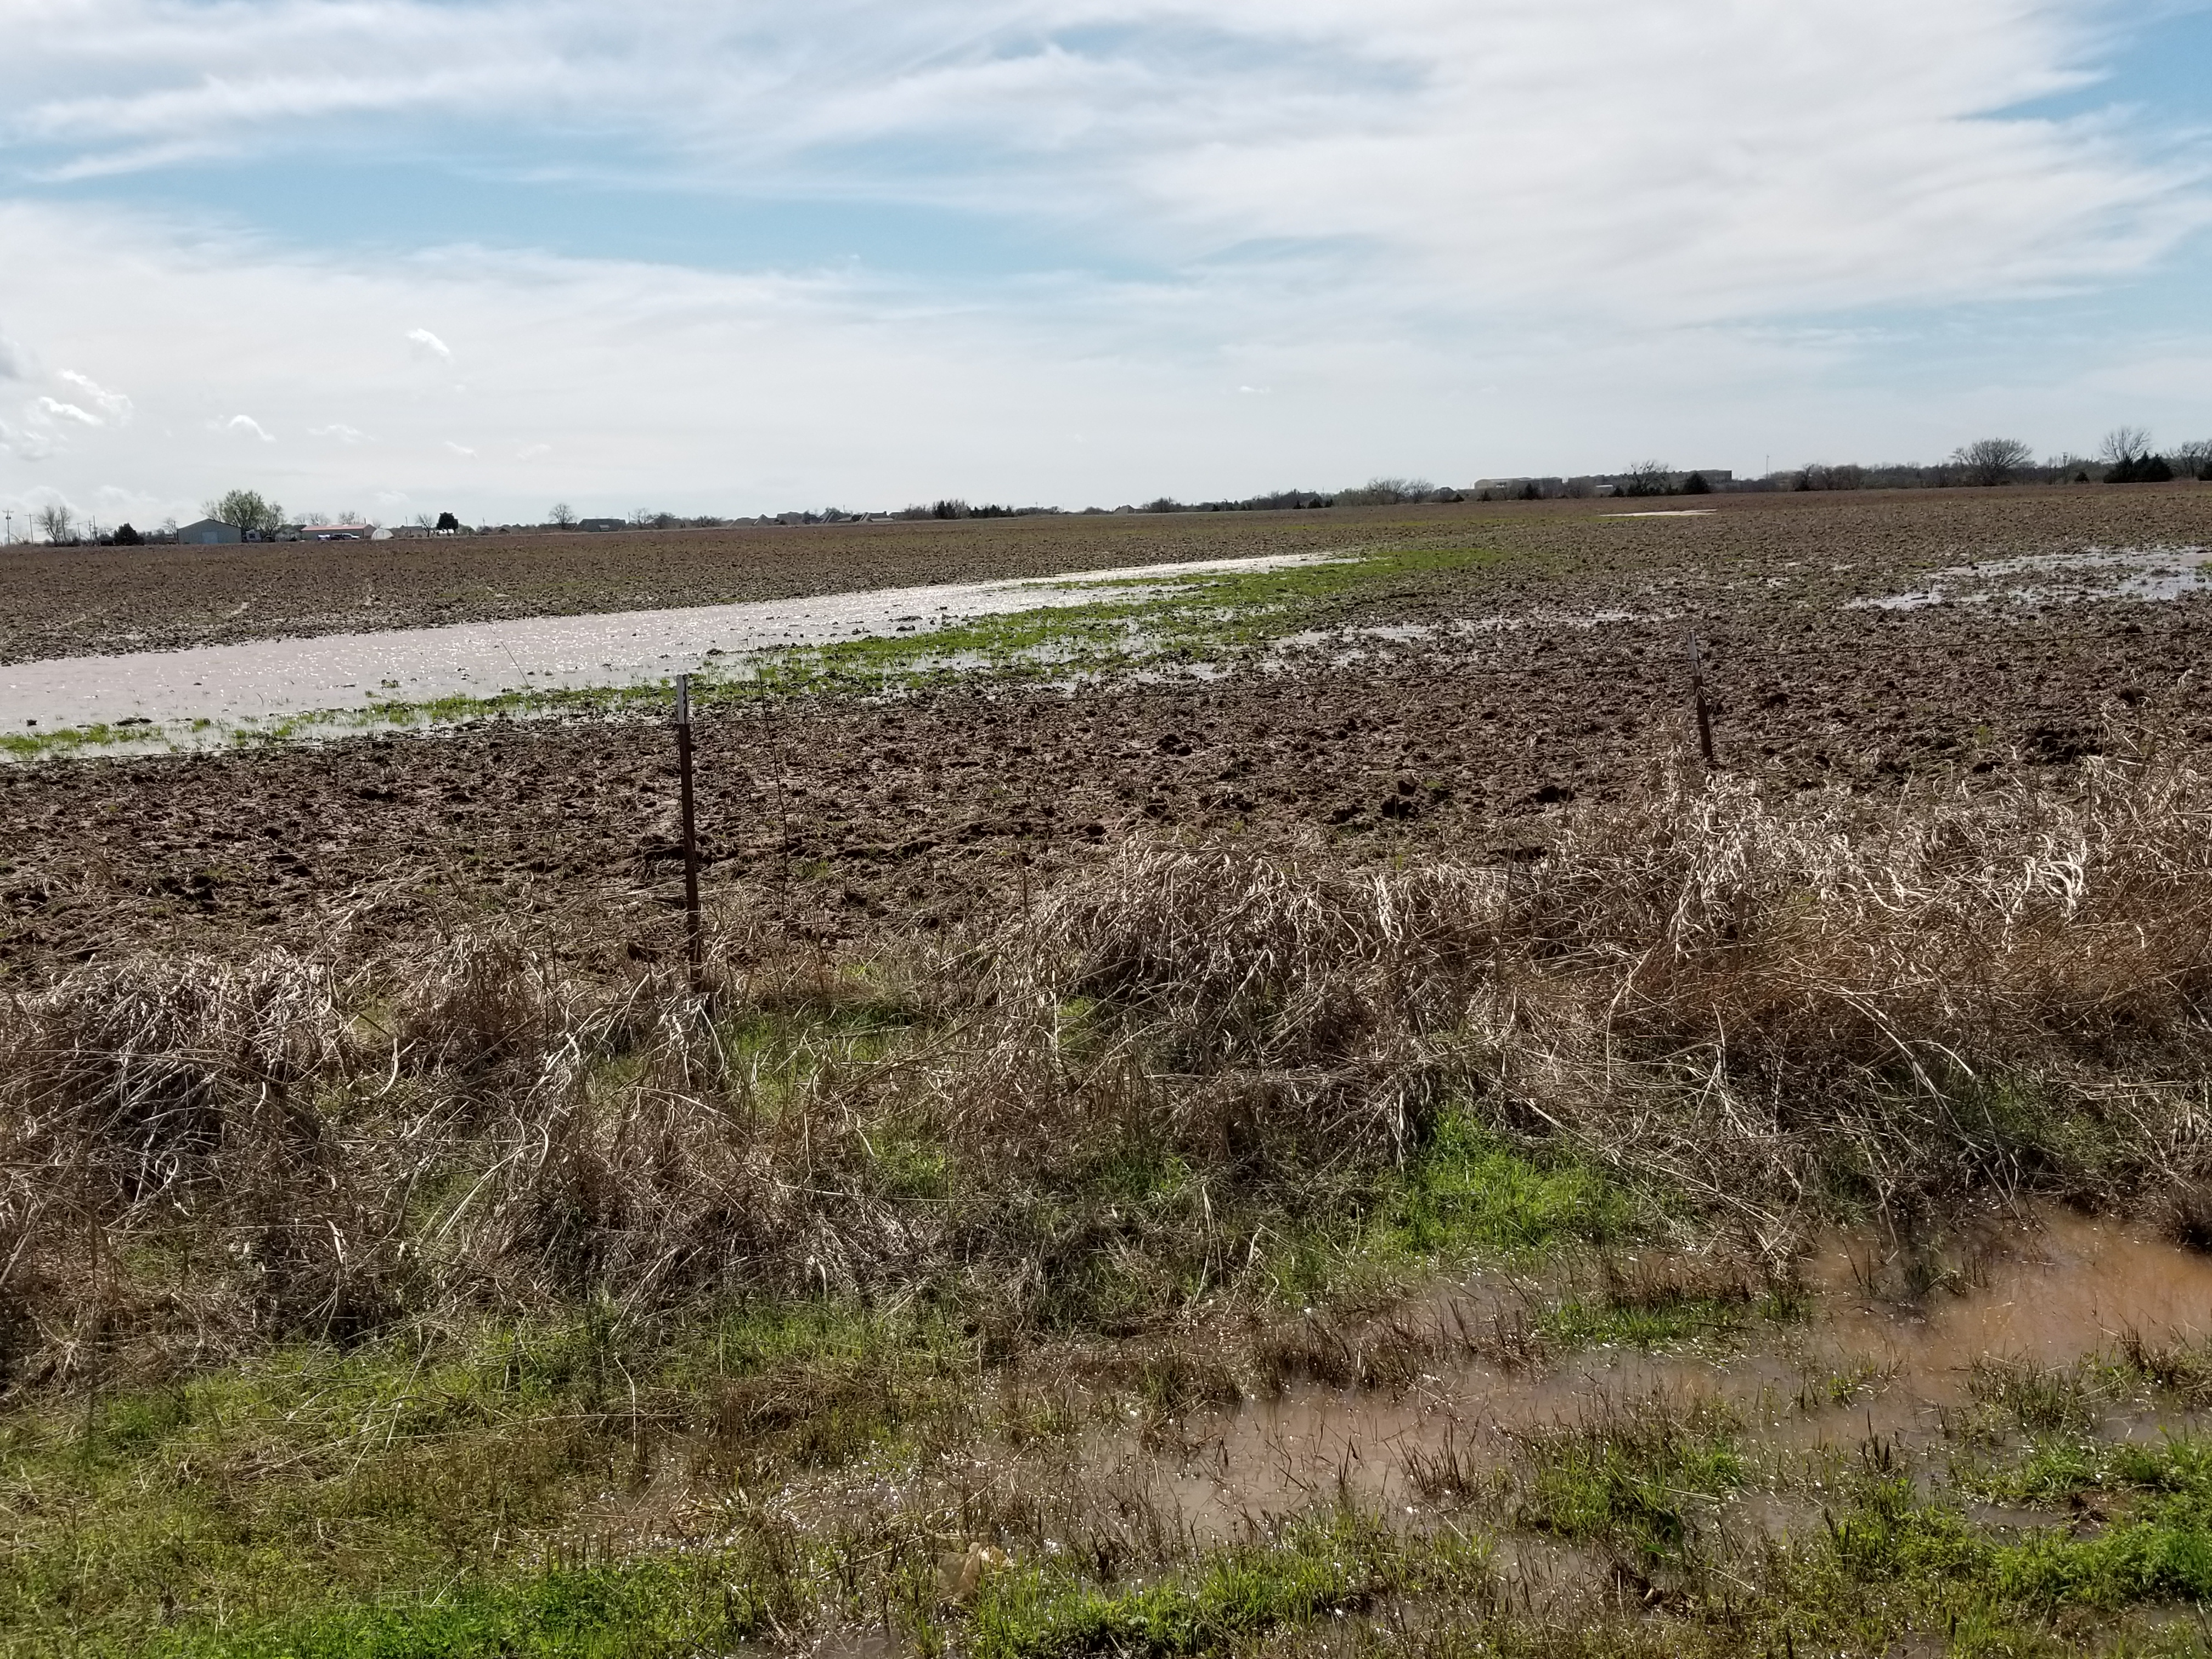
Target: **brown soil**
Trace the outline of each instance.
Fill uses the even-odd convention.
[[[0,617],[0,662],[550,615],[583,614],[791,598],[822,593],[1056,574],[1116,566],[1301,551],[1360,541],[1359,524],[1382,516],[1443,515],[1443,507],[1361,513],[1075,517],[690,531],[498,536],[380,543],[69,549],[0,548],[0,583],[9,600]]]
[[[1578,592],[1681,599],[1693,574],[1729,605],[1731,592],[1785,568],[1801,580],[1855,592],[1885,574],[1985,556],[2115,544],[2202,544],[2212,538],[2212,488],[2180,486],[1735,495],[1657,506],[1709,505],[1707,518],[1606,518],[1650,503],[1572,501],[1249,514],[1084,516],[726,530],[474,537],[419,542],[104,549],[0,548],[0,662],[525,617],[648,609],[1417,541],[1492,545],[1532,561],[1550,598]]]
[[[2212,743],[2212,601],[1844,610],[1850,593],[1889,591],[1899,572],[2057,546],[2212,540],[2212,491],[1739,498],[1711,520],[1598,520],[1587,502],[1482,520],[1482,543],[1514,550],[1504,562],[1358,594],[1333,617],[1343,626],[1506,614],[1544,619],[1462,636],[1364,640],[1356,661],[1324,649],[1291,669],[1066,692],[965,687],[878,703],[826,701],[713,714],[698,729],[709,896],[725,913],[829,940],[1007,910],[1025,888],[1139,830],[1162,825],[1288,839],[1330,835],[1376,848],[1452,845],[1500,858],[1531,843],[1547,814],[1619,795],[1659,765],[1696,764],[1681,636],[1692,617],[1705,634],[1720,761],[1783,786],[1885,791],[1941,781],[1977,786],[2063,769],[2148,729],[2190,744]],[[668,732],[653,723],[494,724],[440,734],[177,758],[53,762],[0,770],[0,975],[18,975],[157,939],[201,950],[406,936],[494,915],[552,919],[586,908],[599,919],[587,933],[655,954],[672,944],[674,774]],[[1065,546],[1052,526],[894,528],[942,551],[942,569],[1000,556],[965,544]],[[1095,533],[1129,539],[1070,561],[1133,562],[1169,554],[1150,529],[1119,520]],[[1343,538],[1317,514],[1280,516],[1250,534]],[[1648,619],[1590,623],[1607,605]],[[1208,533],[1245,532],[1224,515]]]

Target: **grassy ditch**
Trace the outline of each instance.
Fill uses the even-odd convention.
[[[1346,1472],[1295,1513],[1209,1533],[1098,1461],[1100,1445],[1159,1450],[1206,1414],[1305,1389],[1421,1391],[1456,1364],[1538,1371],[1592,1344],[1712,1354],[1813,1319],[1796,1267],[1823,1228],[1867,1218],[1907,1239],[1974,1209],[2033,1196],[2191,1223],[2203,1212],[2211,783],[2170,762],[2093,769],[2078,793],[1771,801],[1732,779],[1562,821],[1543,857],[1513,872],[1449,852],[1365,866],[1325,842],[1289,858],[1160,838],[1062,882],[1004,926],[953,938],[885,933],[844,957],[778,952],[726,917],[703,988],[653,967],[592,979],[521,932],[220,963],[152,955],[73,967],[0,1007],[1,1651],[700,1653],[869,1629],[923,1651],[1213,1653],[1362,1638],[1425,1652],[1475,1631],[1528,1651],[1730,1650],[1802,1640],[1869,1651],[1904,1631],[1969,1631],[2023,1652],[2123,1631],[2197,1595],[2212,1541],[2197,1441],[2124,1455],[2105,1446],[2098,1401],[2131,1390],[2197,1412],[2212,1361],[2140,1345],[2076,1376],[1990,1369],[1934,1462],[1793,1474],[1725,1401],[1593,1400],[1479,1456],[1435,1457],[1379,1500]],[[1452,1328],[1412,1310],[1473,1272],[1513,1281],[1524,1319]],[[2100,1504],[2092,1528],[1978,1520],[1976,1492],[2036,1505]],[[1510,1584],[1546,1555],[1577,1614],[1565,1626]],[[1735,1517],[1751,1492],[1802,1504],[1796,1528],[1752,1536]]]

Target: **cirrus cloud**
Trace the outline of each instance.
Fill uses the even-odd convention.
[[[458,152],[496,149],[532,177],[591,171],[611,135],[626,156],[612,181],[757,198],[930,204],[1047,226],[1075,262],[1109,255],[1178,263],[1294,248],[1393,260],[1419,303],[1685,320],[2024,293],[2133,271],[2207,221],[2202,163],[2139,143],[2111,118],[2028,116],[2025,105],[2089,85],[2110,13],[2096,0],[830,0],[805,9],[650,0],[613,12],[580,0],[519,0],[459,9],[433,0],[235,0],[199,21],[162,0],[85,0],[43,12],[0,75],[0,146],[51,167],[159,167],[210,146],[247,157],[298,145],[298,115],[319,117],[319,146],[373,155],[389,147],[366,118],[412,112],[435,118]],[[419,326],[406,337],[444,362],[450,349]]]

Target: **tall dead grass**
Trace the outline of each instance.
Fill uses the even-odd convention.
[[[2093,765],[2073,788],[1776,801],[1726,777],[1563,821],[1542,859],[1510,867],[1441,853],[1372,867],[1320,841],[1291,852],[1137,841],[994,933],[938,945],[886,938],[863,961],[723,963],[712,1006],[673,977],[586,983],[542,942],[508,932],[465,934],[341,972],[279,952],[247,967],[152,958],[82,967],[0,1007],[0,1338],[9,1371],[25,1380],[184,1362],[302,1333],[342,1336],[404,1320],[611,1297],[633,1315],[734,1292],[942,1298],[982,1329],[1073,1322],[1109,1331],[1251,1272],[1268,1238],[1370,1194],[1446,1109],[1600,1160],[1785,1256],[1813,1222],[1852,1206],[1896,1218],[2036,1191],[2118,1206],[2192,1189],[2207,1176],[2205,1012],[2212,936],[2212,781],[2172,761]]]

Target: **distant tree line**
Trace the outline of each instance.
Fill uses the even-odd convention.
[[[28,516],[29,532],[35,538],[56,546],[134,545],[173,539],[176,526],[173,519],[161,530],[142,532],[126,520],[109,530],[94,518],[79,519],[73,509],[61,502],[52,502],[34,509]]]
[[[2145,428],[2122,425],[2107,433],[2095,458],[2062,453],[2038,459],[2028,443],[2011,438],[1984,438],[1963,446],[1941,464],[1812,463],[1759,478],[1711,480],[1702,472],[1677,473],[1663,461],[1644,460],[1615,475],[1519,480],[1481,490],[1479,499],[1600,495],[1651,496],[1774,490],[1812,491],[2079,483],[2132,484],[2190,479],[2212,482],[2212,439],[2184,442],[2161,451]],[[1185,502],[1170,495],[1110,509],[1115,514],[1279,511],[1463,501],[1462,492],[1417,477],[1377,476],[1358,486],[1328,492],[1292,489],[1243,497]],[[835,507],[735,519],[635,507],[621,520],[627,527],[660,530],[833,524],[880,520],[950,520],[1058,514],[1062,507],[972,503],[948,496],[890,513],[851,512]],[[174,541],[178,526],[170,519],[159,531],[142,532],[125,522],[109,529],[57,501],[32,510],[27,523],[35,538],[52,545],[131,545]],[[258,539],[291,531],[281,506],[251,489],[234,489],[203,505],[203,514]],[[611,526],[612,520],[582,520],[568,502],[556,502],[541,524],[481,525],[474,534]],[[442,533],[466,533],[456,514],[416,514],[419,527]],[[366,522],[350,511],[336,518],[307,514],[306,524]],[[1091,506],[1080,514],[1102,515],[1110,510]]]
[[[2003,486],[2027,483],[2142,483],[2186,479],[2212,481],[2212,439],[2185,442],[2161,453],[2144,428],[2123,425],[2106,434],[2095,458],[2063,453],[2038,460],[2031,446],[2016,439],[1985,438],[1960,447],[1945,462],[1934,465],[1901,464],[1872,465],[1810,464],[1787,474],[1771,476],[1763,487],[1805,490]]]
[[[1466,499],[1460,491],[1415,477],[1376,477],[1362,485],[1329,492],[1290,489],[1239,498],[1183,502],[1171,496],[1158,497],[1139,507],[1117,508],[1113,511],[1152,514],[1176,513],[1306,510],[1337,507],[1382,506],[1434,501],[1455,501]]]

